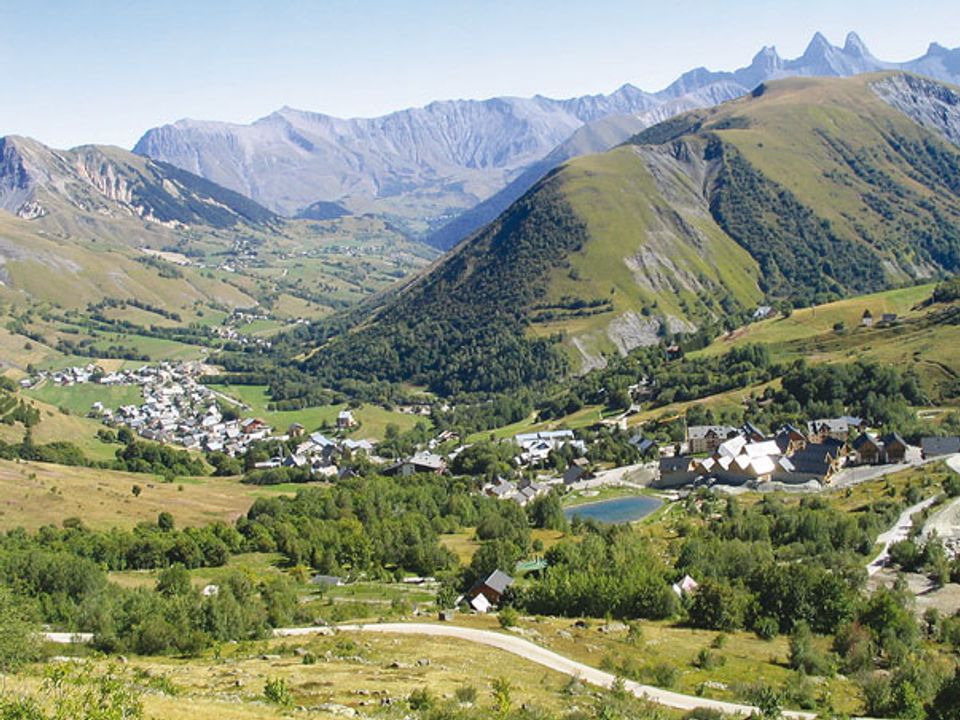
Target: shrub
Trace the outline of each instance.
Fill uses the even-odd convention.
[[[457,687],[454,694],[457,701],[462,704],[472,704],[476,702],[477,696],[477,691],[475,687],[471,685],[462,685]]]
[[[293,698],[286,681],[284,678],[268,678],[265,684],[264,693],[265,699],[270,702],[285,707],[290,707],[293,703]]]
[[[723,666],[727,659],[721,654],[706,648],[702,648],[694,661],[695,666],[703,670],[713,670]]]
[[[678,668],[671,664],[666,662],[662,662],[648,667],[645,673],[653,685],[664,688],[669,688],[673,687],[679,678],[680,673]]]
[[[769,616],[765,616],[756,621],[754,629],[757,636],[762,639],[767,640],[773,640],[779,633],[779,622],[774,618]]]
[[[516,626],[519,618],[518,612],[510,606],[502,608],[498,614],[499,625],[503,628],[510,628]]]

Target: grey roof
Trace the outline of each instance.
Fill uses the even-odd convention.
[[[483,584],[488,587],[501,594],[514,583],[514,579],[502,571],[498,569],[492,572],[484,581]]]
[[[925,437],[921,439],[921,446],[925,456],[930,457],[960,453],[960,436],[949,436],[945,437]]]
[[[720,437],[726,438],[732,434],[736,434],[736,429],[732,427],[720,425],[703,425],[699,426],[689,426],[687,429],[687,439],[699,439],[706,438],[711,432]]]
[[[828,473],[830,466],[830,461],[834,459],[840,454],[843,444],[837,441],[828,440],[823,443],[811,443],[788,458],[797,473],[813,475],[824,476]]]
[[[885,445],[889,445],[893,443],[898,443],[907,448],[908,444],[900,434],[895,432],[894,432],[883,435],[881,440]]]
[[[852,443],[852,447],[858,451],[868,443],[872,444],[878,448],[882,448],[884,442],[866,433],[863,433],[856,438]]]

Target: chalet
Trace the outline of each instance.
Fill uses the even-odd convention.
[[[787,455],[791,455],[805,446],[807,442],[807,437],[801,430],[789,424],[782,427],[776,434],[775,440],[782,454]]]
[[[637,449],[638,452],[643,456],[654,453],[657,449],[657,445],[656,442],[643,436],[643,434],[638,432],[631,437],[628,442]]]
[[[861,318],[861,326],[868,328],[872,327],[874,322],[872,313],[869,309],[865,309],[863,314]]]
[[[337,429],[349,429],[354,427],[358,424],[350,410],[344,410],[339,412],[337,419]]]
[[[341,445],[343,449],[351,452],[362,451],[370,453],[374,450],[374,446],[372,442],[368,440],[359,440],[345,439]]]
[[[793,467],[792,481],[814,479],[825,483],[842,467],[845,459],[843,452],[846,443],[829,438],[821,443],[809,443],[802,449],[787,458]]]
[[[685,456],[660,457],[658,477],[652,485],[658,488],[667,488],[676,487],[688,484],[694,481],[698,474],[694,469],[693,459]]]
[[[303,436],[305,432],[305,427],[301,423],[295,422],[290,424],[287,431],[287,435],[291,438],[299,438]]]
[[[757,426],[747,421],[740,429],[740,433],[750,441],[753,442],[760,442],[766,439],[766,435]]]
[[[261,419],[255,418],[247,418],[241,422],[240,426],[243,433],[247,435],[253,435],[261,432],[268,427],[266,425]]]
[[[464,596],[470,606],[479,612],[486,612],[489,608],[498,606],[506,590],[514,584],[514,579],[502,571],[498,569],[485,578],[476,582]]]
[[[901,463],[905,461],[906,452],[909,446],[906,442],[897,432],[884,435],[881,439],[884,447],[884,460],[888,463]]]
[[[922,455],[924,459],[928,458],[960,453],[960,436],[950,436],[948,437],[925,437],[921,439],[921,443]]]
[[[754,312],[752,316],[753,320],[757,321],[762,320],[770,316],[773,312],[773,307],[768,305],[760,305]]]
[[[858,417],[846,416],[836,418],[825,418],[808,422],[807,426],[809,441],[815,443],[822,443],[829,439],[846,442],[852,433],[866,430],[866,422]]]
[[[588,478],[590,474],[586,468],[579,465],[573,464],[564,472],[562,479],[565,486],[569,486]]]
[[[679,582],[673,584],[672,587],[673,592],[680,598],[690,595],[696,591],[699,587],[699,584],[689,575],[685,575]]]
[[[887,326],[891,325],[897,322],[898,316],[896,313],[884,313],[881,317],[880,324]]]
[[[852,442],[852,448],[856,455],[856,462],[861,465],[874,465],[883,462],[884,454],[884,443],[878,438],[867,433],[862,433]]]
[[[383,474],[388,476],[395,475],[406,477],[416,474],[443,474],[447,468],[446,461],[440,456],[426,452],[419,452],[410,457],[384,469]]]
[[[694,454],[714,452],[724,441],[737,435],[736,429],[728,426],[711,425],[709,426],[688,426],[686,433],[686,438],[690,453]]]

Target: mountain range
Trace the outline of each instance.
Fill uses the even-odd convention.
[[[960,269],[960,90],[917,75],[887,71],[850,78],[795,78],[761,83],[743,98],[680,115],[647,129],[609,152],[574,159],[551,171],[488,226],[456,247],[431,271],[388,296],[376,313],[362,317],[352,332],[323,342],[306,366],[324,384],[362,380],[393,380],[425,385],[439,393],[515,391],[563,374],[605,365],[608,356],[708,326],[716,327],[748,317],[758,305],[782,302],[805,306]]]
[[[172,309],[197,301],[230,307],[256,305],[256,301],[239,288],[188,267],[175,268],[157,259],[166,250],[191,252],[206,245],[222,252],[230,249],[238,236],[276,232],[282,220],[247,197],[166,163],[154,161],[116,147],[87,145],[66,151],[55,150],[27,137],[0,137],[0,210],[0,254],[0,297],[16,302],[29,298],[73,308],[108,297],[124,299],[130,298]]]
[[[249,125],[186,119],[146,131],[133,151],[174,165],[243,194],[282,215],[310,214],[310,206],[333,202],[348,212],[382,214],[412,234],[442,248],[450,247],[497,216],[550,169],[572,157],[608,149],[638,131],[684,111],[710,106],[742,96],[764,81],[794,76],[844,76],[890,69],[904,70],[947,82],[960,82],[960,49],[950,50],[933,43],[922,57],[903,63],[884,62],[874,57],[855,33],[850,33],[842,47],[834,46],[817,32],[800,58],[782,59],[773,47],[763,47],[748,66],[729,72],[714,72],[701,67],[685,73],[662,91],[650,93],[627,83],[612,93],[557,100],[544,97],[444,101],[371,119],[343,119],[285,107]]]

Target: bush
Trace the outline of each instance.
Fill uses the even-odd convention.
[[[790,656],[789,660],[791,668],[802,672],[808,675],[824,675],[829,674],[831,669],[829,660],[814,647],[813,634],[806,622],[800,621],[795,627],[790,637]]]
[[[472,704],[476,702],[477,696],[477,691],[475,687],[471,685],[462,685],[457,687],[454,694],[457,701],[462,704]]]
[[[508,606],[501,609],[498,615],[498,618],[500,626],[505,629],[516,626],[519,616],[518,612],[513,608]]]
[[[700,669],[705,670],[713,670],[723,666],[727,659],[721,654],[706,648],[702,648],[694,661],[694,665]]]
[[[411,709],[415,711],[427,711],[433,708],[435,702],[433,696],[428,688],[417,688],[408,697],[408,703]]]
[[[757,620],[754,627],[755,632],[758,637],[764,640],[773,640],[779,633],[779,623],[774,617],[766,616]]]
[[[653,685],[664,688],[670,688],[674,686],[679,678],[680,672],[672,663],[662,662],[646,668],[645,674]]]
[[[268,678],[265,684],[264,693],[265,700],[284,707],[290,707],[293,703],[293,698],[286,681],[284,678]]]

